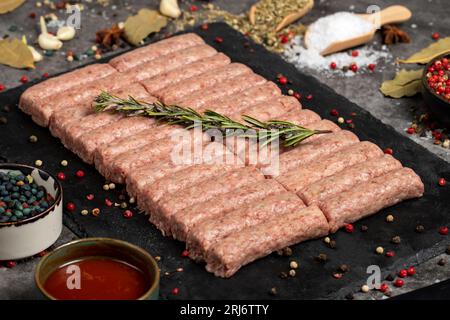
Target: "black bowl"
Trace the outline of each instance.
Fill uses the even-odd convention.
[[[450,128],[450,102],[443,97],[437,94],[430,88],[428,84],[426,75],[428,72],[428,68],[436,61],[446,57],[450,58],[450,51],[437,57],[432,60],[425,66],[424,71],[422,77],[422,84],[421,89],[423,98],[428,109],[432,117],[444,125],[448,128]]]

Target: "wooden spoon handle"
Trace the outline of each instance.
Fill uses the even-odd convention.
[[[370,21],[374,24],[376,28],[378,28],[386,24],[402,22],[409,20],[411,18],[412,14],[410,10],[407,7],[399,5],[394,5],[386,8],[378,12],[371,14],[366,14],[360,15],[365,19]]]

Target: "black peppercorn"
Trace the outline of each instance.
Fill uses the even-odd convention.
[[[320,253],[315,259],[320,262],[326,262],[327,260],[327,255],[323,253]]]
[[[330,241],[328,244],[327,243],[328,247],[333,249],[336,248],[336,241],[334,240],[330,240]]]
[[[354,295],[351,291],[350,293],[349,293],[344,297],[348,300],[353,300],[354,299]]]
[[[363,232],[367,232],[368,230],[368,226],[364,225],[361,226],[361,231]]]
[[[442,259],[439,260],[438,263],[439,266],[443,266],[446,265],[446,260],[442,258]]]
[[[395,277],[396,276],[392,274],[388,274],[385,279],[386,281],[390,281],[390,282],[394,281]]]
[[[280,278],[285,279],[289,276],[288,275],[286,272],[282,272],[279,274]]]
[[[345,264],[343,264],[339,266],[339,271],[340,271],[344,273],[348,271],[349,269],[349,267]]]
[[[417,225],[415,229],[417,233],[423,233],[425,229],[424,226],[419,224],[420,225]]]
[[[400,236],[394,236],[391,240],[392,243],[395,244],[400,244],[401,242],[401,240]]]

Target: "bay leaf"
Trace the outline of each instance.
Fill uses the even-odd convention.
[[[125,23],[124,28],[124,36],[127,41],[128,42],[133,45],[138,46],[140,42],[150,34],[159,31],[167,25],[167,18],[161,15],[157,11],[146,9],[141,9],[137,15],[128,17]]]
[[[1,1],[0,2],[0,14],[2,14],[10,12],[14,10],[20,6],[26,1],[24,0],[3,0]]]
[[[34,62],[32,53],[28,47],[24,42],[20,40],[15,38],[0,40],[0,64],[8,65],[15,68],[34,68]]]
[[[427,47],[412,55],[407,59],[397,61],[401,63],[418,64],[426,64],[434,58],[446,52],[450,52],[450,37],[445,37],[447,38],[443,38]]]
[[[396,98],[400,98],[406,96],[412,96],[416,94],[420,91],[421,85],[421,78],[423,73],[422,69],[413,70],[409,71],[403,69],[397,73],[394,79],[383,82],[379,90],[386,96]]]

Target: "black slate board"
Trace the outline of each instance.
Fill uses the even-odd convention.
[[[449,239],[437,233],[441,225],[450,225],[450,187],[438,187],[437,182],[440,177],[450,178],[450,165],[410,140],[403,137],[392,128],[384,124],[359,107],[310,76],[300,73],[291,65],[283,61],[278,55],[270,53],[222,23],[211,24],[208,31],[195,30],[208,43],[231,57],[233,61],[244,63],[268,79],[275,80],[278,73],[285,75],[293,83],[283,89],[292,88],[304,95],[313,94],[312,100],[302,99],[303,107],[312,109],[325,118],[336,120],[329,115],[331,108],[337,108],[346,119],[355,111],[355,133],[363,140],[373,141],[382,148],[392,148],[396,157],[406,166],[413,168],[424,180],[426,191],[425,196],[418,200],[407,201],[354,224],[357,232],[350,234],[340,231],[333,236],[337,243],[337,249],[328,249],[320,239],[296,245],[291,259],[299,260],[300,265],[295,278],[283,279],[279,277],[280,272],[289,270],[289,258],[272,255],[243,268],[232,279],[219,279],[206,272],[202,266],[180,256],[184,247],[182,243],[164,237],[141,215],[136,215],[130,220],[123,219],[120,209],[106,208],[103,204],[105,196],[116,201],[118,192],[104,192],[101,188],[104,180],[93,167],[85,164],[70,152],[66,150],[58,140],[52,137],[47,129],[38,126],[16,108],[19,97],[26,86],[0,94],[0,111],[4,105],[13,106],[13,111],[4,114],[8,119],[8,124],[0,127],[0,161],[33,164],[36,158],[44,161],[43,168],[53,173],[65,171],[67,178],[64,184],[64,200],[76,203],[77,212],[65,214],[65,225],[81,237],[92,236],[107,236],[126,240],[144,247],[155,256],[162,256],[161,266],[162,272],[173,271],[178,267],[183,267],[185,272],[175,273],[169,277],[161,276],[161,298],[198,299],[257,299],[274,298],[268,294],[269,288],[276,287],[279,293],[275,298],[298,299],[343,298],[349,291],[357,291],[367,278],[366,269],[369,265],[379,265],[384,273],[418,263],[442,252]],[[82,216],[78,213],[83,208],[92,208],[97,206],[103,208],[100,217]],[[342,262],[351,268],[340,280],[335,279],[331,276]],[[374,251],[377,246],[395,250],[396,256],[392,258],[376,255]],[[326,263],[318,263],[313,259],[320,253],[326,253],[329,259]],[[384,220],[386,213],[393,213],[397,220],[389,225]],[[73,175],[77,169],[84,169],[87,176],[81,180]],[[414,230],[417,223],[424,224],[426,231],[419,235]],[[31,145],[27,138],[32,134],[39,136],[39,143]],[[400,245],[391,244],[390,239],[398,234],[402,240]],[[97,198],[89,203],[84,196],[93,192]],[[176,297],[169,293],[173,287],[180,287],[180,292]],[[69,160],[69,167],[63,168],[59,164],[62,159]],[[369,226],[369,231],[363,234],[359,229],[362,224]],[[219,35],[225,40],[220,44],[213,40]]]

